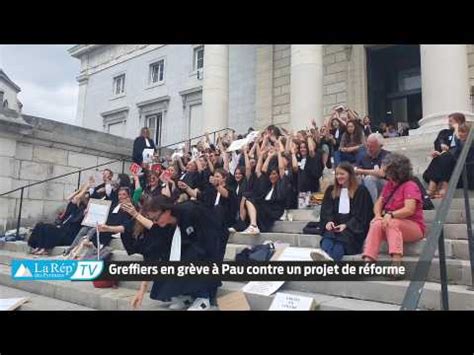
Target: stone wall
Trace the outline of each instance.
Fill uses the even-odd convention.
[[[273,114],[273,123],[278,125],[283,124],[288,124],[290,121],[290,80],[291,50],[291,45],[274,45],[273,58],[273,98],[272,102]]]
[[[130,140],[58,122],[31,116],[23,116],[24,121],[0,116],[0,194],[39,181],[118,159],[130,159],[133,142]],[[59,209],[65,208],[65,198],[76,189],[78,184],[78,174],[76,174],[24,189],[22,212],[22,225],[31,226],[39,220],[53,220]],[[19,206],[20,190],[0,198],[0,232],[15,227]],[[109,168],[116,174],[122,172],[122,163],[118,162],[99,167],[99,169]],[[90,174],[100,175],[96,168],[81,174],[81,183],[85,181]],[[124,167],[127,172],[130,163],[126,163]]]
[[[469,80],[471,91],[471,96],[472,110],[474,113],[474,45],[467,45],[468,57],[468,61],[469,71],[468,69],[469,76]]]
[[[324,76],[323,77],[323,91],[324,115],[328,115],[334,106],[340,104],[347,105],[348,73],[348,58],[347,56],[348,52],[345,45],[325,45],[323,55]]]

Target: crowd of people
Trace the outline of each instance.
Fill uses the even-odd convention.
[[[322,229],[321,245],[311,255],[314,260],[342,260],[345,255],[362,254],[365,261],[376,262],[383,239],[387,241],[390,255],[395,263],[401,262],[404,242],[417,241],[424,237],[426,229],[423,216],[423,192],[414,178],[411,163],[407,157],[383,149],[386,133],[373,132],[369,116],[361,118],[353,110],[339,106],[334,109],[329,119],[319,129],[313,119],[306,129],[294,132],[272,124],[259,133],[250,128],[244,136],[234,132],[218,135],[214,143],[207,135],[196,144],[159,156],[148,129],[144,127],[134,144],[133,159],[136,169],[131,169],[132,176],[121,174],[115,179],[112,171],[105,169],[102,174],[102,183],[98,185],[91,178],[69,198],[66,210],[54,224],[37,224],[28,242],[33,254],[44,255],[56,245],[69,245],[64,258],[79,258],[82,248],[99,249],[107,247],[114,236],[119,236],[128,254],[141,253],[146,261],[223,261],[229,234],[239,232],[251,236],[270,231],[275,221],[290,219],[287,211],[307,206],[308,196],[322,195],[320,222]],[[423,176],[432,198],[443,197],[437,188],[444,191],[469,130],[463,115],[456,113],[449,116],[450,128],[441,132],[435,143],[434,159]],[[207,310],[215,303],[219,282],[180,280],[154,281],[150,297],[173,309]],[[81,225],[90,198],[110,200],[112,205],[107,222],[95,228]],[[133,307],[139,307],[148,288],[148,282],[143,282],[133,301]],[[321,177],[334,169],[333,184],[321,191]],[[474,161],[472,149],[468,160]],[[154,153],[150,160],[150,150]]]

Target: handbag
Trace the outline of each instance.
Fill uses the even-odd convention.
[[[273,243],[264,244],[255,246],[251,248],[246,248],[237,254],[235,258],[236,262],[262,261],[266,261],[270,260],[273,255],[275,251],[275,247]]]

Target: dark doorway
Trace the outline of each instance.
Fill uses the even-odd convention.
[[[407,125],[411,128],[418,128],[418,122],[422,117],[421,78],[420,55],[420,47],[417,45],[391,45],[389,46],[375,46],[367,47],[368,98],[369,114],[372,118],[374,125],[378,125],[382,122],[394,122],[398,126],[403,125]]]

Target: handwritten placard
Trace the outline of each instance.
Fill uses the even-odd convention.
[[[96,227],[97,224],[105,224],[108,218],[109,213],[111,206],[112,201],[108,200],[90,199],[87,209],[87,213],[83,220],[82,224],[83,226]]]
[[[316,309],[317,305],[314,299],[310,297],[306,297],[292,294],[278,292],[275,296],[269,310],[274,311],[308,311]]]

